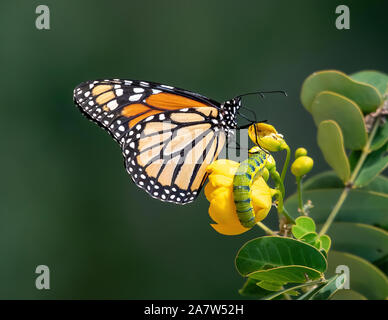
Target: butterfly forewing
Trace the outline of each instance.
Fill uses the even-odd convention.
[[[164,85],[141,81],[113,80],[103,80],[83,83],[74,90],[74,100],[84,114],[108,131],[120,144],[124,155],[126,168],[135,183],[153,197],[165,201],[183,204],[193,201],[197,196],[206,178],[206,167],[216,159],[225,142],[225,132],[218,126],[219,104],[198,94]]]

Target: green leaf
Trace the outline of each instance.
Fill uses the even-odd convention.
[[[379,107],[382,102],[382,98],[380,92],[372,85],[356,81],[352,79],[344,73],[334,70],[326,70],[324,71],[316,72],[309,76],[303,83],[301,93],[301,100],[304,107],[311,113],[311,109],[312,103],[317,94],[323,91],[331,91],[342,95],[354,101],[361,109],[365,113],[369,113],[374,111]]]
[[[331,298],[330,300],[367,300],[364,296],[357,292],[352,290],[338,290]]]
[[[321,289],[326,282],[323,282],[323,283],[313,287],[309,290],[300,296],[299,297],[297,300],[310,300],[311,297]]]
[[[281,282],[269,281],[264,280],[259,282],[256,285],[266,290],[271,291],[277,291],[282,290],[283,286],[284,283]]]
[[[239,294],[243,295],[244,296],[253,297],[259,299],[260,299],[269,295],[272,294],[271,292],[262,288],[256,285],[257,281],[248,278],[241,289],[239,290]]]
[[[342,289],[345,283],[346,279],[346,274],[339,274],[341,275],[336,275],[329,279],[327,283],[326,283],[315,293],[310,297],[310,300],[327,300],[331,298],[338,290]]]
[[[385,122],[384,125],[382,125],[378,128],[375,136],[372,142],[370,149],[374,151],[379,149],[383,147],[388,141],[388,122]]]
[[[320,238],[322,248],[327,252],[328,252],[331,246],[331,238],[327,235],[322,235]]]
[[[333,171],[325,171],[325,172],[315,175],[303,182],[303,189],[304,191],[320,189],[343,188],[344,184]],[[380,175],[373,179],[370,183],[364,187],[359,189],[364,190],[374,191],[379,193],[383,193],[388,195],[388,178],[384,176]]]
[[[301,294],[296,290],[290,290],[286,292],[288,293],[287,294],[291,296],[297,296]]]
[[[367,71],[362,71],[352,74],[350,77],[355,80],[361,82],[367,83],[377,88],[381,95],[384,95],[388,88],[387,89],[388,81],[388,75],[377,71],[369,70],[365,70]]]
[[[334,120],[339,126],[343,135],[344,143],[344,147],[354,150],[358,150],[363,148],[367,141],[367,134],[362,112],[358,106],[352,100],[333,92],[323,91],[318,94],[313,101],[311,108],[311,112],[313,116],[316,125],[319,126],[320,123],[325,120]]]
[[[282,285],[289,283],[303,283],[309,280],[314,280],[319,279],[322,275],[322,273],[313,268],[297,265],[287,265],[289,266],[273,267],[269,269],[261,270],[250,273],[247,275],[250,279],[282,283]]]
[[[311,218],[302,216],[298,217],[295,221],[295,225],[292,226],[292,232],[295,238],[299,239],[303,237],[306,234],[311,232],[315,232],[316,228],[314,221]]]
[[[361,151],[357,150],[352,150],[349,155],[348,158],[350,166],[351,173],[354,170],[359,160],[362,153]]]
[[[314,281],[312,282],[306,283],[293,286],[291,286],[282,290],[264,297],[265,300],[272,300],[285,293],[296,296],[299,295],[298,289],[312,285],[311,286],[319,285],[321,284],[320,282],[322,281]],[[326,282],[321,282],[324,283]]]
[[[388,204],[388,195],[378,193],[371,191],[367,191],[354,189],[349,191],[348,196],[336,217],[335,221],[356,222],[374,225],[388,230],[388,216],[387,212]],[[314,207],[310,211],[310,215],[316,223],[324,223],[332,209],[338,200],[342,192],[342,189],[317,189],[304,192],[304,199],[311,200]],[[285,206],[292,217],[296,218],[298,215],[298,198],[297,193],[286,199]]]
[[[338,275],[338,274],[329,279],[325,282],[312,289],[301,296],[300,296],[298,300],[327,300],[331,298],[334,294],[344,286],[346,278],[346,274],[342,274]]]
[[[327,233],[333,240],[333,249],[337,251],[347,252],[361,257],[372,263],[382,258],[388,254],[388,232],[381,229],[366,224],[346,222],[336,222],[332,224]]]
[[[369,183],[378,175],[388,167],[388,153],[386,149],[388,147],[388,143],[387,146],[379,149],[380,150],[375,151],[368,155],[360,171],[359,175],[358,175],[354,184],[357,187],[361,187],[365,186]]]
[[[350,166],[345,151],[341,130],[337,123],[332,120],[327,120],[321,122],[318,127],[318,144],[323,154],[326,161],[334,170],[341,179],[341,180],[345,182],[349,180],[350,174]]]
[[[326,270],[326,261],[323,255],[316,249],[310,245],[295,239],[271,236],[266,236],[249,241],[239,250],[235,261],[238,272],[242,275],[252,277],[259,280],[280,281],[285,281],[293,276],[296,280],[304,280],[299,276],[304,272],[310,274],[314,277],[317,273],[320,274]]]
[[[315,232],[311,232],[306,234],[299,240],[301,240],[314,246],[316,245],[314,245],[317,240],[317,233]],[[320,247],[316,248],[319,249],[320,249]]]
[[[367,261],[361,258],[351,254],[330,250],[328,257],[329,265],[327,273],[328,276],[332,276],[336,274],[336,270],[337,266],[345,266],[349,268],[350,288],[364,295],[367,299],[382,300],[388,298],[388,278],[377,268]]]
[[[373,261],[373,264],[381,270],[387,275],[388,275],[388,255],[386,255],[380,259],[376,261]]]
[[[313,190],[316,189],[343,188],[344,186],[343,182],[339,179],[335,172],[330,170],[331,171],[326,171],[312,176],[303,182],[303,191]]]

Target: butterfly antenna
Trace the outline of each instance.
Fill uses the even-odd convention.
[[[288,96],[286,92],[287,91],[280,90],[276,90],[274,91],[262,91],[252,92],[236,96],[235,99],[237,99],[245,96],[252,95],[258,95],[262,98],[265,98],[265,95],[263,94],[267,94],[280,93],[284,95],[284,96]]]

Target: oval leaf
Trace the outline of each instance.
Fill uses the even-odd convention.
[[[388,255],[388,232],[381,229],[366,224],[346,222],[336,222],[332,224],[327,233],[333,240],[333,249],[337,251],[347,252],[361,257],[372,263],[383,258],[384,256]]]
[[[379,91],[381,95],[384,95],[387,91],[388,79],[388,75],[381,72],[376,71],[372,70],[365,70],[367,71],[362,71],[352,74],[350,77],[355,80],[359,82],[362,82],[367,83],[375,87]]]
[[[323,91],[317,95],[312,104],[311,111],[316,125],[318,126],[323,120],[334,120],[339,126],[343,135],[344,143],[345,147],[354,150],[362,149],[365,145],[367,141],[367,134],[362,112],[358,106],[351,100],[334,92]]]
[[[266,290],[271,291],[277,291],[282,290],[283,284],[282,282],[270,281],[263,280],[255,284],[258,286]]]
[[[319,189],[328,189],[335,188],[339,189],[344,187],[343,183],[333,171],[325,171],[325,172],[315,175],[304,181],[303,186],[303,190],[305,191]],[[373,179],[367,186],[360,188],[363,190],[376,191],[374,192],[383,193],[388,195],[388,178],[384,176],[380,175]]]
[[[289,283],[303,283],[309,280],[315,280],[321,278],[322,273],[314,269],[308,267],[302,266],[287,266],[277,267],[266,270],[262,270],[247,274],[250,279],[281,283],[283,285]],[[262,288],[269,290],[268,288]],[[277,291],[278,289],[273,290]]]
[[[295,221],[295,225],[292,226],[292,232],[295,237],[295,238],[299,239],[306,235],[307,234],[313,232],[315,232],[316,228],[314,221],[311,218],[302,216],[298,217]]]
[[[337,123],[331,120],[327,120],[320,123],[318,127],[318,144],[323,154],[326,161],[334,170],[340,178],[344,182],[348,181],[350,174],[350,166],[345,151],[341,130]]]
[[[374,111],[379,107],[382,102],[381,94],[379,92],[374,86],[361,82],[356,81],[352,79],[345,74],[341,72],[333,70],[327,70],[325,71],[315,72],[304,81],[301,92],[301,100],[304,107],[311,113],[311,109],[312,103],[317,94],[323,91],[331,91],[342,95],[354,101],[361,109],[365,113],[369,113]]]
[[[346,279],[346,275],[344,274],[339,274],[341,275],[336,275],[332,277],[324,283],[320,285],[316,288],[307,293],[299,298],[301,299],[299,300],[327,300],[331,298],[334,294],[344,286]]]
[[[298,240],[287,238],[271,236],[267,236],[251,240],[245,244],[239,251],[236,257],[235,263],[238,271],[241,275],[246,276],[254,272],[266,269],[264,270],[285,266],[302,266],[310,268],[320,272],[324,272],[326,268],[326,261],[323,255],[316,249],[312,246]]]
[[[388,125],[386,121],[384,124],[385,125],[380,126],[377,130],[376,134],[371,145],[370,149],[373,151],[377,150],[383,147],[388,141]]]
[[[373,192],[354,189],[350,191],[348,196],[336,217],[336,221],[357,222],[374,225],[388,230],[388,216],[387,212],[388,204],[388,195],[381,194]],[[317,189],[317,190],[304,191],[304,199],[312,201],[314,208],[310,209],[310,215],[316,223],[324,223],[335,204],[338,200],[342,192],[342,189]],[[297,194],[295,194],[286,200],[285,205],[288,211],[294,218],[298,216],[298,199]]]
[[[351,289],[360,293],[368,299],[375,299],[380,300],[388,298],[388,278],[377,268],[367,261],[352,254],[340,252],[332,250],[329,253],[328,257],[329,265],[327,273],[328,276],[335,276],[337,266],[346,266],[349,268],[350,288]]]
[[[388,167],[388,150],[387,152],[388,143],[387,146],[380,149],[369,154],[364,163],[360,171],[359,175],[358,175],[354,184],[357,187],[361,187],[365,186],[370,183],[373,179]]]
[[[264,289],[256,285],[257,281],[252,279],[248,278],[241,289],[239,289],[239,294],[246,296],[253,297],[259,299],[263,298],[272,294],[272,292]]]
[[[364,296],[357,292],[352,290],[338,290],[331,298],[331,300],[367,300]]]
[[[309,178],[303,182],[303,191],[318,189],[344,188],[344,186],[343,182],[338,177],[335,172],[330,170],[331,171],[326,171],[315,175]]]
[[[319,239],[321,242],[321,247],[327,252],[328,252],[331,246],[331,238],[327,235],[322,235]]]

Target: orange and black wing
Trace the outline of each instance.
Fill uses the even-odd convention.
[[[74,99],[82,112],[109,132],[120,144],[124,155],[126,168],[135,183],[153,197],[165,201],[182,204],[193,201],[197,196],[206,178],[206,167],[216,159],[224,145],[226,137],[225,132],[218,122],[219,104],[202,96],[188,91],[159,84],[141,81],[113,80],[103,80],[86,82],[78,86],[74,92]]]

